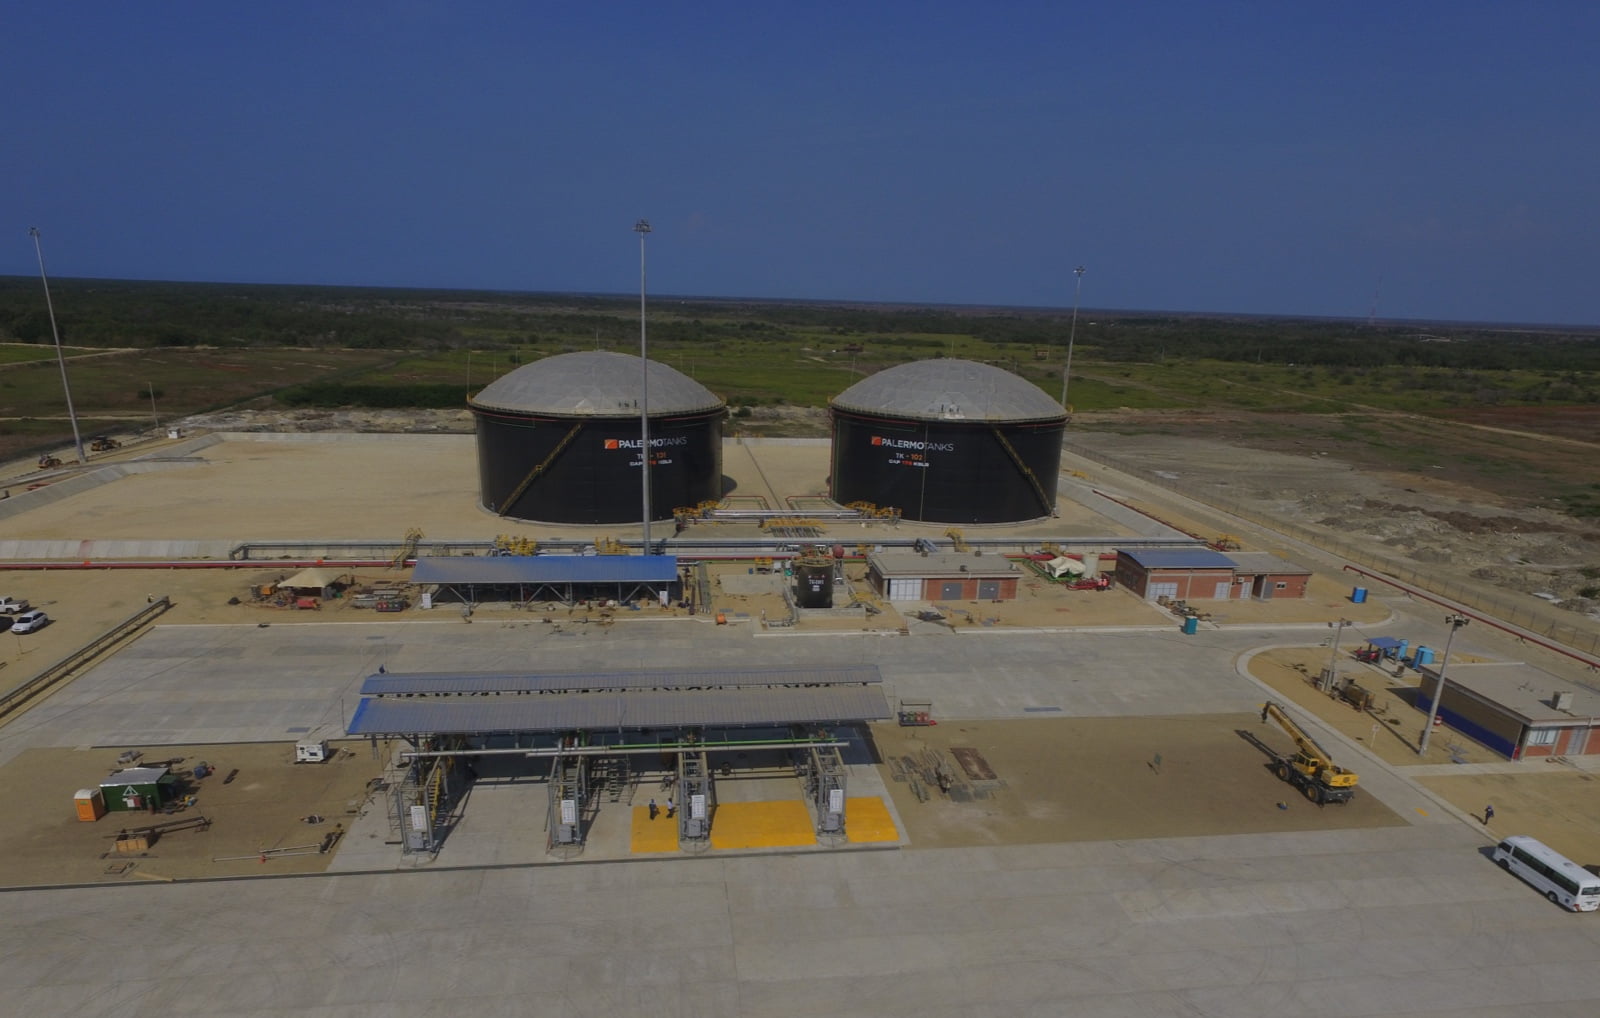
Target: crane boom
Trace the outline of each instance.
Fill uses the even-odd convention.
[[[1263,705],[1262,718],[1264,722],[1271,718],[1289,735],[1301,752],[1309,756],[1331,763],[1331,756],[1277,704],[1270,701]]]
[[[1296,785],[1317,803],[1348,801],[1359,779],[1354,772],[1335,764],[1329,754],[1276,702],[1268,701],[1261,708],[1261,721],[1274,721],[1294,741],[1297,752],[1292,758],[1280,758],[1275,769],[1279,777]]]

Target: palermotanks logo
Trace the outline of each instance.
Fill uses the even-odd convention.
[[[603,449],[608,450],[636,450],[640,448],[641,444],[640,440],[607,438],[603,440]],[[656,437],[650,439],[650,446],[653,450],[673,446],[684,446],[688,444],[688,438],[684,436]]]
[[[907,450],[925,452],[954,452],[956,443],[951,442],[937,442],[890,438],[874,435],[871,439],[871,445],[898,450]]]

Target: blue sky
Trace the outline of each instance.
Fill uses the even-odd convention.
[[[0,274],[37,272],[28,226],[39,226],[51,275],[636,293],[638,281],[637,217],[649,218],[650,291],[664,294],[1071,306],[1073,265],[1084,264],[1083,307],[1355,316],[1407,318],[1600,324],[1600,114],[1594,70],[1600,3],[1285,2],[648,4],[502,2],[118,3],[14,4],[3,20],[8,106],[0,158]]]

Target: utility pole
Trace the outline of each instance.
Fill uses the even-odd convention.
[[[29,233],[34,242],[47,304],[47,308],[52,329],[69,417],[73,431],[76,454],[80,465],[86,464],[86,457],[72,400],[63,350],[55,317],[40,242],[40,232],[37,227],[30,227]]]
[[[651,504],[648,399],[648,374],[646,314],[646,239],[652,228],[647,220],[640,218],[632,229],[639,234],[640,248],[640,329],[641,397],[640,408],[641,430],[642,543],[642,554],[651,555]]]
[[[160,423],[156,405],[156,397],[153,382],[146,382],[149,389],[153,421],[158,432],[160,428]]]
[[[1419,756],[1426,754],[1445,685],[1445,671],[1448,661],[1453,638],[1457,630],[1469,624],[1469,617],[1457,613],[1445,617],[1445,623],[1451,627],[1447,639],[1445,648],[1439,665],[1437,682],[1431,702],[1427,721],[1421,735],[1418,751]]]
[[[1335,670],[1339,644],[1343,629],[1354,624],[1350,620],[1340,619],[1336,622],[1327,623],[1334,631],[1328,667],[1323,672],[1322,680],[1319,684],[1319,691],[1330,691],[1335,679]]]
[[[1081,293],[1081,282],[1085,270],[1084,266],[1080,265],[1075,268],[1076,281],[1073,311],[1069,333],[1069,341],[1063,373],[1063,380],[1061,400],[1062,407],[1066,408],[1076,324]]]

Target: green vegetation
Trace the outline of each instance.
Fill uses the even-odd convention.
[[[1600,519],[1600,484],[1590,484],[1585,488],[1572,493],[1559,496],[1565,512],[1573,517]],[[1585,576],[1595,576],[1587,568],[1583,571]]]
[[[469,395],[516,366],[555,354],[590,349],[637,352],[638,308],[636,298],[472,292],[157,283],[62,279],[51,282],[77,408],[91,430],[122,428],[228,406],[461,408]],[[1174,411],[1173,420],[1136,426],[1182,431],[1184,412],[1236,413],[1243,437],[1267,445],[1365,453],[1393,468],[1429,469],[1451,452],[1417,415],[1445,416],[1486,407],[1559,409],[1600,406],[1600,330],[1516,330],[1450,325],[1379,326],[1326,320],[1088,312],[1079,316],[1069,397],[1074,411]],[[894,364],[953,356],[997,365],[1059,397],[1071,314],[1059,311],[655,298],[649,307],[650,356],[700,381],[747,418],[750,406],[819,406],[860,379]],[[37,278],[0,276],[0,454],[24,454],[69,439],[48,318]],[[1572,488],[1588,477],[1560,477],[1560,464],[1531,466],[1511,454],[1478,456],[1473,470],[1511,482],[1524,469],[1575,516],[1600,516],[1600,491]],[[1588,441],[1588,418],[1573,417],[1564,433]]]

